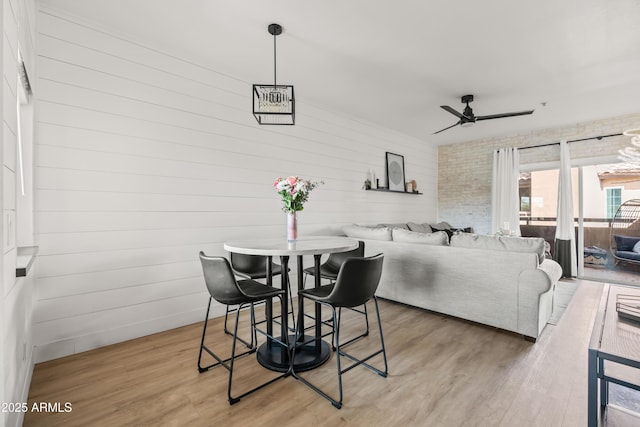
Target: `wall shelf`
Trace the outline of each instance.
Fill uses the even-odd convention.
[[[29,247],[17,247],[16,270],[16,277],[25,277],[28,273],[33,263],[38,252],[39,246],[31,246]]]
[[[420,192],[414,192],[400,191],[390,190],[386,188],[373,188],[369,189],[365,189],[365,191],[375,191],[392,193],[399,194],[419,195],[420,195],[424,194]]]

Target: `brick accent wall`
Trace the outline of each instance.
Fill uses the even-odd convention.
[[[473,226],[477,233],[489,233],[491,229],[491,200],[493,151],[503,147],[524,147],[557,142],[562,139],[571,140],[618,133],[628,129],[640,127],[640,113],[629,115],[580,123],[570,126],[534,131],[497,138],[491,138],[440,146],[438,150],[438,218],[459,227]],[[616,157],[619,150],[630,144],[630,137],[618,136],[569,144],[572,159]],[[521,165],[559,161],[559,151],[557,146],[549,146],[520,151]]]

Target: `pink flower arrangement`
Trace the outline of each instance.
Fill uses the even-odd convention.
[[[320,184],[324,182],[313,182],[309,180],[303,180],[296,176],[290,176],[286,178],[280,177],[276,179],[273,185],[278,193],[281,195],[283,203],[283,211],[292,213],[303,210],[303,205],[308,199],[310,192]]]

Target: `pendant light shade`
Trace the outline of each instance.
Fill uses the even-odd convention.
[[[253,114],[259,124],[264,125],[295,125],[295,102],[294,89],[292,85],[278,85],[276,81],[276,36],[282,33],[282,27],[277,24],[269,24],[268,31],[274,38],[274,85],[253,84]]]

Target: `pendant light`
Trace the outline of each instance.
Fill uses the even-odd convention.
[[[278,24],[273,23],[268,26],[268,32],[273,35],[274,49],[274,85],[253,84],[253,114],[257,121],[261,125],[295,125],[295,106],[294,89],[292,85],[278,85],[276,81],[276,37],[282,33],[282,27]]]

